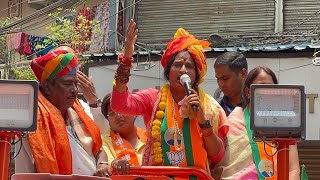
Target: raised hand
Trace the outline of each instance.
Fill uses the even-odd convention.
[[[131,19],[128,27],[125,39],[125,45],[124,54],[124,58],[131,58],[133,56],[134,50],[134,45],[137,39],[138,29],[136,29],[136,24],[133,19]]]
[[[82,72],[81,71],[77,71],[78,85],[78,86],[81,90],[85,99],[86,99],[89,104],[93,104],[97,103],[98,99],[94,85],[92,81],[92,79],[87,76]]]

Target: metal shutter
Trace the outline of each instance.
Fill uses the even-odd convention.
[[[224,35],[250,35],[256,33],[265,33],[269,34],[274,32],[274,0],[141,0],[137,6],[137,21],[139,32],[138,41],[145,43],[157,43],[166,42],[173,37],[173,35],[178,28],[182,27],[199,38],[208,38],[210,34],[217,33]]]
[[[304,141],[298,144],[299,159],[300,165],[305,164],[306,168],[306,171],[310,180],[319,180],[320,178],[320,141],[312,140],[308,141]]]
[[[289,31],[293,33],[301,32],[305,33],[307,32],[312,33],[319,32],[320,24],[319,25],[320,19],[320,1],[314,0],[285,0],[284,3],[284,27],[285,31]]]

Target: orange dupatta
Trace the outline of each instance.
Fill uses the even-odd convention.
[[[184,161],[179,164],[173,164],[170,166],[179,166],[183,167],[190,166],[194,166],[202,169],[206,171],[207,153],[204,147],[204,143],[201,134],[200,129],[198,125],[198,121],[194,119],[188,121],[189,128],[183,127],[183,121],[184,121],[180,115],[179,108],[177,104],[172,101],[171,91],[168,91],[167,102],[167,110],[166,108],[167,113],[166,122],[163,122],[162,126],[164,126],[165,130],[172,128],[174,128],[174,119],[175,117],[178,124],[178,128],[185,134],[183,138],[185,142],[185,147],[183,151],[185,156],[183,157]],[[179,152],[172,146],[168,146],[167,151],[163,152]],[[163,143],[163,148],[166,149],[167,143]],[[189,138],[184,138],[186,134]],[[167,153],[163,155],[167,158]],[[188,162],[189,159],[193,162]],[[183,131],[186,129],[188,131]],[[162,139],[165,140],[165,138]]]
[[[72,174],[72,154],[70,146],[64,118],[59,110],[44,97],[41,92],[39,92],[37,120],[37,129],[35,133],[31,133],[28,139],[33,156],[35,161],[35,165],[37,172],[41,173],[62,174]],[[96,156],[102,146],[102,142],[99,128],[94,122],[83,110],[78,104],[74,103],[73,108],[77,113],[79,117],[84,124],[88,133],[93,139],[93,154]]]
[[[115,132],[111,130],[110,133],[111,138],[113,147],[116,155],[117,160],[118,159],[125,159],[129,161],[131,165],[139,166],[140,165],[138,159],[137,154],[136,156],[135,150],[129,142],[123,138],[117,133],[113,133]],[[147,137],[146,130],[142,129],[143,128],[136,127],[138,137],[140,138],[143,143],[146,143],[147,139]]]

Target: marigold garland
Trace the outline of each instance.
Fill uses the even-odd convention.
[[[161,130],[161,126],[164,115],[164,113],[166,106],[168,92],[169,86],[170,85],[166,84],[162,87],[161,94],[161,100],[158,105],[153,122],[152,123],[152,130],[151,132],[154,139],[153,148],[154,155],[154,159],[156,163],[160,163],[163,162],[163,153],[160,140]]]

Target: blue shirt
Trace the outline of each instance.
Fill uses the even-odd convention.
[[[244,102],[244,101],[241,102],[235,106],[232,105],[226,96],[222,96],[224,97],[220,98],[217,100],[221,106],[224,110],[226,114],[226,116],[230,116],[228,115],[233,111],[235,107],[240,106],[238,107],[243,107],[245,103]]]

